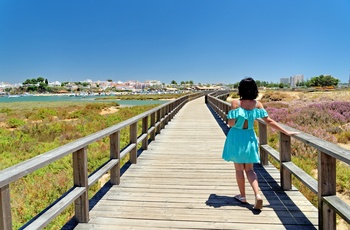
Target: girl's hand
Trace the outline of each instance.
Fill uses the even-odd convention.
[[[299,134],[300,134],[300,132],[290,131],[289,131],[285,134],[292,136]]]

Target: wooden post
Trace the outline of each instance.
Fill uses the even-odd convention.
[[[111,168],[110,173],[110,182],[114,185],[116,185],[120,184],[120,141],[120,131],[116,131],[118,132],[112,134],[109,136],[110,140],[110,158],[113,159],[119,159],[119,162],[115,166]]]
[[[157,126],[156,130],[156,134],[160,134],[161,126],[162,125],[158,122],[160,122],[161,118],[161,109],[158,109],[156,113],[157,113],[157,115],[156,122],[160,124]]]
[[[147,150],[148,148],[148,116],[147,116],[143,118],[142,121],[142,134],[147,134],[147,136],[144,140],[143,138],[142,145],[142,149]]]
[[[229,106],[225,105],[225,116],[223,118],[226,124],[227,124],[228,120],[227,117],[228,113],[231,109],[231,106]]]
[[[164,129],[165,125],[165,119],[164,121],[165,113],[165,108],[163,108],[165,107],[161,108],[160,112],[161,110],[160,116],[161,114],[160,119],[162,120],[163,118],[163,121],[161,123],[160,128],[161,126],[160,130]]]
[[[10,194],[9,186],[8,184],[1,188],[0,189],[0,229],[3,230],[11,230],[12,228],[12,217],[11,213]]]
[[[264,165],[268,165],[268,153],[263,150],[260,146],[268,143],[267,138],[267,128],[266,124],[264,124],[260,122],[258,122],[259,141],[260,153],[260,164]]]
[[[137,122],[136,122],[130,125],[130,144],[135,143],[136,145],[130,152],[130,161],[132,164],[136,164],[137,162]]]
[[[153,128],[155,127],[155,118],[156,114],[154,113],[153,112],[150,116],[150,127]],[[150,134],[150,140],[153,141],[155,140],[155,128]]]
[[[169,116],[167,116],[169,113],[169,105],[168,105],[163,109],[165,110],[164,117],[166,117],[165,120],[165,125],[167,125],[169,121]]]
[[[285,162],[290,162],[291,160],[291,137],[283,133],[280,133],[280,167],[280,173],[281,185],[282,189],[287,190],[291,189],[292,187],[292,176],[290,172],[284,167],[282,163]]]
[[[325,203],[322,201],[322,197],[332,195],[336,195],[336,159],[320,151],[318,153],[318,198],[319,220],[319,229],[321,230],[336,229],[336,212]]]
[[[85,188],[85,192],[79,197],[75,200],[75,217],[79,223],[87,223],[89,220],[89,211],[88,188],[88,182],[87,159],[87,147],[85,147],[73,153],[73,174],[74,186],[80,187],[84,187]]]
[[[173,103],[172,103],[168,105],[168,122],[171,121],[174,115],[173,110],[173,106],[174,108]]]

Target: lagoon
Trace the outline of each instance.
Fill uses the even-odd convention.
[[[101,96],[87,96],[85,97],[64,95],[46,96],[33,96],[31,95],[29,96],[10,97],[4,96],[5,97],[0,97],[0,103],[22,102],[61,102],[65,101],[70,102],[80,102],[78,101],[85,102],[107,102],[114,101],[121,105],[122,106],[135,106],[140,105],[161,104],[162,104],[168,101],[166,100],[117,100],[117,99],[95,100],[97,98],[101,98]],[[104,99],[107,96],[103,96]]]

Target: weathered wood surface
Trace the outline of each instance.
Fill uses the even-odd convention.
[[[254,198],[252,190],[247,182],[246,187],[249,204],[243,205],[232,198],[239,193],[235,180],[235,174],[233,163],[226,162],[220,157],[225,138],[222,121],[215,117],[204,103],[203,97],[190,102],[169,122],[165,128],[139,157],[136,164],[132,165],[123,175],[119,185],[112,186],[109,190],[90,211],[90,223],[81,223],[74,229],[270,229],[317,229],[318,219],[317,209],[298,191],[294,187],[289,191],[282,191],[280,187],[279,172],[272,166],[255,165],[264,201],[264,207],[261,212],[253,210]]]

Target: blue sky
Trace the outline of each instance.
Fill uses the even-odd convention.
[[[20,83],[29,78],[45,77],[50,81],[82,81],[86,79],[123,81],[132,80],[159,80],[165,83],[187,81],[191,80],[197,83],[235,83],[248,76],[260,81],[279,82],[279,78],[302,74],[307,79],[324,74],[329,74],[343,82],[348,82],[350,71],[350,0],[174,0],[68,0],[0,0],[0,82]]]

